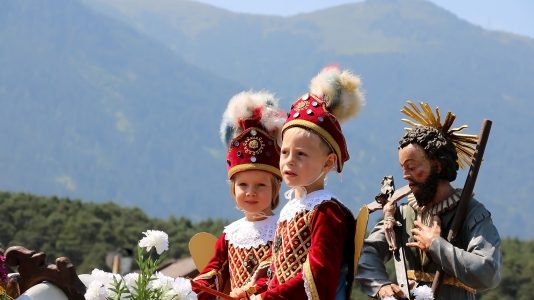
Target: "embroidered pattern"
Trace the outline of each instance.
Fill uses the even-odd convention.
[[[281,243],[277,252],[273,254],[274,275],[277,277],[279,283],[282,284],[293,277],[299,272],[302,271],[302,267],[306,260],[311,243],[310,221],[314,211],[302,211],[296,215],[293,219],[278,224],[276,235],[281,237]]]
[[[258,137],[254,136],[252,137],[247,137],[244,143],[244,148],[246,153],[252,155],[256,155],[261,154],[265,146],[265,144],[263,141],[262,137]]]
[[[256,248],[249,248],[251,249],[233,247],[232,245],[229,245],[228,253],[231,284],[232,289],[238,287],[242,287],[249,283],[253,279],[256,269],[260,266],[262,261],[269,259],[269,252],[272,242],[266,244]]]
[[[282,284],[302,271],[304,263],[307,261],[307,257],[311,244],[311,230],[310,226],[311,220],[315,212],[315,208],[322,203],[336,198],[333,194],[326,190],[319,190],[308,194],[302,199],[292,198],[282,209],[276,230],[275,243],[273,248],[272,259],[273,263],[271,272],[273,276],[276,276],[278,284]]]
[[[309,105],[309,101],[305,100],[304,100],[297,102],[294,108],[293,108],[295,111],[299,111],[308,107]]]

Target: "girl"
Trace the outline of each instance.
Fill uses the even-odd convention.
[[[266,290],[266,274],[270,261],[270,250],[275,230],[277,218],[273,213],[279,202],[279,192],[281,181],[281,174],[278,168],[279,155],[278,136],[286,115],[277,109],[277,101],[272,94],[265,92],[242,92],[231,99],[224,114],[221,129],[221,137],[228,147],[227,156],[227,164],[230,192],[235,202],[236,207],[244,213],[244,217],[226,226],[216,243],[215,255],[204,269],[194,280],[198,283],[222,291],[229,282],[232,296],[246,296]],[[200,299],[213,299],[216,297],[196,289]]]

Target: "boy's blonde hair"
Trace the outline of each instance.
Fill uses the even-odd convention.
[[[327,154],[334,153],[334,151],[329,143],[322,137],[318,134],[312,130],[306,127],[295,126],[285,130],[284,133],[288,130],[291,129],[300,129],[300,132],[301,130],[303,136],[307,138],[311,137],[312,135],[316,136],[320,138],[320,146],[324,151]],[[282,141],[283,139],[283,133],[282,135]]]
[[[272,195],[271,204],[271,209],[274,210],[279,204],[279,194],[281,186],[281,181],[278,177],[271,173],[270,174],[270,178]],[[233,199],[237,198],[236,197],[235,192],[235,176],[232,176],[229,181],[229,185],[230,193]]]

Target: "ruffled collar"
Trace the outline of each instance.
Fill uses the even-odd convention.
[[[408,203],[416,212],[422,216],[423,221],[426,225],[430,224],[430,218],[433,216],[440,215],[447,211],[448,211],[456,206],[460,200],[461,192],[462,194],[462,189],[455,189],[453,193],[449,197],[438,203],[429,208],[422,207],[418,205],[415,197],[412,193],[408,195]]]
[[[295,215],[303,211],[309,211],[314,209],[318,205],[325,201],[337,198],[330,192],[326,190],[322,189],[323,190],[318,190],[308,194],[302,199],[298,199],[293,197],[287,202],[283,208],[280,213],[279,223],[285,221],[291,220]]]
[[[249,221],[244,218],[238,220],[226,226],[224,230],[226,240],[235,247],[240,248],[255,248],[259,246],[264,245],[273,240],[275,233],[278,216],[274,215],[266,218],[266,219],[258,221]]]

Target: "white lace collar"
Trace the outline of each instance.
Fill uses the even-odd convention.
[[[280,213],[280,217],[278,221],[279,222],[287,221],[292,219],[295,215],[303,211],[309,211],[314,209],[318,205],[325,201],[333,199],[338,199],[332,193],[326,190],[322,189],[308,194],[302,199],[298,199],[293,197],[287,202],[283,208]]]
[[[269,242],[273,240],[275,233],[278,216],[274,215],[266,218],[266,219],[258,221],[249,221],[244,218],[238,220],[226,226],[223,232],[225,233],[225,238],[229,243],[238,248],[255,248],[261,245],[265,245]]]

